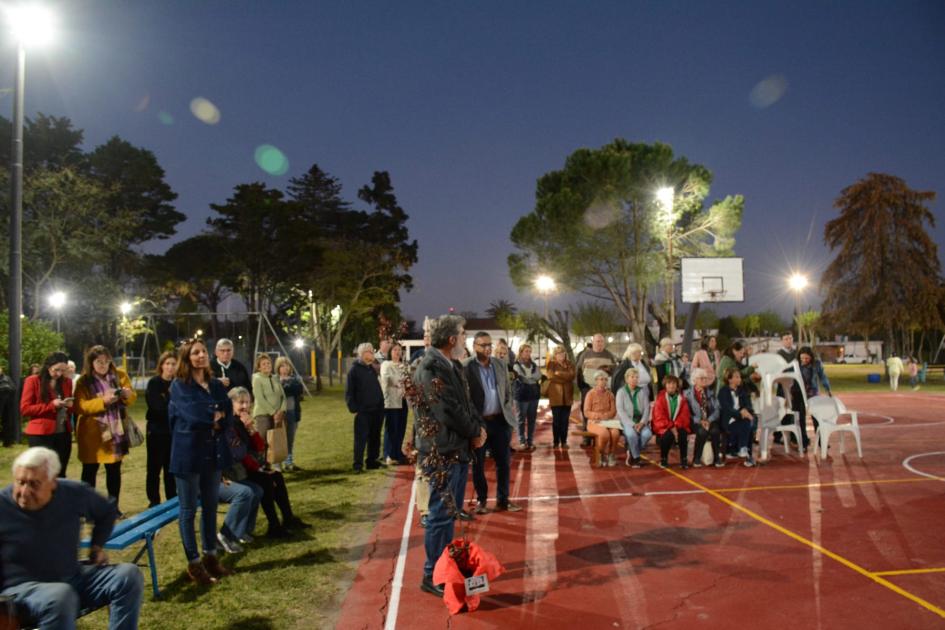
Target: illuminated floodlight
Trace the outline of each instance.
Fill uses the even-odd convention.
[[[550,293],[556,290],[557,287],[556,282],[550,275],[542,274],[537,276],[534,282],[534,285],[537,291],[544,294]]]
[[[65,292],[61,291],[56,291],[51,294],[48,299],[49,306],[58,311],[62,309],[65,305],[67,301],[67,296]]]
[[[293,344],[296,349],[302,349],[304,346],[304,340],[300,338],[298,338],[294,340],[294,344]]]
[[[120,305],[120,311],[123,316],[127,316],[131,312],[132,308],[131,303],[127,301],[123,301]]]
[[[788,279],[788,285],[790,289],[798,293],[808,286],[809,282],[805,275],[798,273],[793,273]]]
[[[8,6],[5,11],[11,34],[15,41],[24,46],[42,46],[51,42],[54,37],[54,20],[52,12],[47,8],[37,5]]]
[[[672,187],[662,187],[657,192],[657,199],[661,207],[671,216],[673,212],[675,191]]]

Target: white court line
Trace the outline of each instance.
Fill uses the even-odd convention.
[[[413,509],[416,493],[416,479],[411,484],[411,494],[407,504],[407,511],[400,548],[392,584],[391,595],[388,607],[384,630],[395,630],[400,598],[403,582],[403,578],[408,550],[410,533],[413,517]]]
[[[594,493],[567,495],[552,495],[522,496],[512,497],[516,501],[548,501],[571,500],[578,500],[592,498],[644,497],[648,496],[675,495],[705,494],[703,490],[676,490],[672,491],[632,492],[600,493]]]
[[[931,456],[940,455],[945,455],[945,451],[939,451],[937,452],[932,452],[916,454],[906,458],[902,462],[902,466],[906,468],[909,471],[917,475],[928,478],[941,481],[945,481],[945,478],[920,471],[913,467],[910,462],[914,459]]]

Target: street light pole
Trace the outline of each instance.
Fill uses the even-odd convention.
[[[11,191],[10,250],[9,323],[9,373],[18,389],[22,374],[22,358],[21,354],[22,336],[22,216],[23,137],[25,70],[25,49],[22,42],[17,43],[16,75],[14,88],[11,155]],[[19,427],[19,421],[14,424]]]
[[[675,304],[673,258],[674,204],[675,190],[671,187],[665,187],[657,190],[657,198],[662,208],[667,213],[667,257],[666,294],[667,309],[669,316],[669,334],[675,345]]]

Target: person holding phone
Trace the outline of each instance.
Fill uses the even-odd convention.
[[[121,487],[121,462],[130,449],[130,442],[124,431],[122,420],[127,412],[127,407],[133,404],[137,397],[127,374],[115,366],[110,353],[104,346],[96,345],[88,349],[83,366],[82,373],[76,384],[76,406],[79,415],[76,428],[79,457],[82,467],[82,480],[94,488],[100,463],[105,465],[106,486],[109,497],[114,499],[120,518],[124,517],[118,507]]]
[[[65,478],[67,465],[72,452],[72,424],[71,419],[74,402],[72,381],[64,376],[67,366],[68,356],[61,352],[54,352],[47,356],[39,373],[27,377],[24,382],[20,405],[21,414],[30,419],[25,431],[29,446],[43,446],[55,451],[61,463],[61,468],[58,473],[58,477]]]

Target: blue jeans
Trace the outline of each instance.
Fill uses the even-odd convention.
[[[622,422],[626,442],[629,453],[633,459],[639,458],[642,450],[652,437],[653,433],[649,425],[642,426],[639,432],[634,429],[632,425],[629,426]]]
[[[201,507],[201,536],[205,554],[216,555],[216,515],[218,503],[218,494],[221,478],[221,470],[206,470],[200,473],[175,474],[179,503],[179,530],[186,557],[190,563],[198,560],[200,556],[197,545],[195,528],[194,524],[198,500]]]
[[[384,456],[396,461],[404,461],[403,448],[403,442],[406,430],[407,418],[407,409],[403,407],[399,409],[385,409],[385,425],[384,446],[383,448]]]
[[[287,439],[287,449],[288,453],[285,462],[288,465],[294,465],[293,449],[295,436],[297,431],[298,424],[298,420],[291,418],[287,416],[285,420]]]
[[[473,467],[473,483],[479,503],[485,504],[488,497],[488,486],[485,474],[485,451],[489,449],[496,466],[496,494],[497,506],[508,504],[510,475],[510,428],[503,417],[485,422],[487,437],[485,444],[474,452],[475,456]]]
[[[426,556],[424,567],[424,577],[431,577],[436,563],[443,551],[453,539],[454,533],[454,516],[449,513],[439,491],[434,486],[431,480],[430,489],[430,495],[424,541]],[[463,505],[465,488],[468,475],[468,463],[457,463],[451,465],[449,469],[446,484],[442,491],[452,493],[458,509],[462,509]]]
[[[18,607],[24,608],[41,630],[73,630],[76,626],[76,617],[80,608],[110,606],[109,625],[110,630],[137,629],[143,590],[143,576],[136,565],[128,563],[100,567],[81,565],[77,574],[68,582],[25,582],[3,590],[2,595],[13,597]]]
[[[221,531],[228,539],[237,541],[255,529],[256,515],[263,492],[262,488],[254,483],[247,481],[226,483],[219,486],[219,503],[230,504]]]
[[[519,416],[518,421],[518,434],[520,444],[524,444],[530,446],[533,444],[533,439],[535,431],[538,404],[539,400],[531,400],[529,401],[518,401]]]

